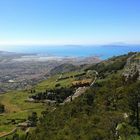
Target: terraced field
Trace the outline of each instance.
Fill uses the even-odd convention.
[[[19,122],[24,122],[27,118],[29,114],[33,111],[37,112],[39,116],[42,110],[43,111],[45,107],[40,103],[31,103],[25,102],[25,99],[28,98],[29,94],[30,93],[22,91],[20,92],[15,91],[4,94],[0,96],[0,104],[1,102],[4,106],[5,105],[6,112],[5,113],[0,115],[0,136],[11,131],[16,127]]]
[[[38,91],[41,91],[45,89],[51,89],[56,88],[56,84],[60,84],[60,87],[69,87],[73,84],[71,83],[76,80],[76,75],[79,75],[85,73],[82,71],[73,71],[75,72],[71,72],[62,74],[58,74],[49,78],[48,79],[48,80],[43,81],[36,86],[35,85],[35,89]],[[82,75],[85,76],[87,75]]]

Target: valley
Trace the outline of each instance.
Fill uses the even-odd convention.
[[[15,90],[27,89],[41,81],[47,79],[51,74],[50,72],[56,67],[61,65],[64,64],[72,65],[74,69],[77,69],[78,66],[82,64],[85,64],[96,63],[100,61],[101,60],[95,57],[80,58],[76,58],[68,57],[70,58],[65,58],[50,56],[41,56],[37,54],[22,54],[6,52],[0,52],[0,93],[5,93],[6,91]]]

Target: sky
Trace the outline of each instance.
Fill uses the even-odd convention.
[[[100,44],[117,43],[121,43],[140,44],[140,0],[0,0],[0,45],[50,45],[73,44]]]

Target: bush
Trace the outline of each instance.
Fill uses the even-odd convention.
[[[0,113],[4,113],[5,109],[4,105],[0,104]]]

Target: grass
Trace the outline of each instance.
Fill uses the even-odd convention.
[[[58,80],[57,82],[57,80],[60,76],[60,74],[56,74],[58,75],[53,76],[50,78],[44,81],[43,81],[36,86],[35,89],[38,91],[40,91],[48,89],[54,89],[56,84],[60,84],[61,87],[69,87],[73,84],[71,83],[76,79],[72,76],[76,76],[75,75],[83,73],[82,71],[80,72],[77,71],[75,72],[64,73],[62,77],[69,77],[69,78],[62,80]]]
[[[14,91],[1,95],[0,96],[0,103],[4,105],[6,110],[4,114],[0,115],[0,135],[4,133],[10,132],[10,131],[16,127],[16,125],[11,123],[12,118],[13,119],[18,123],[21,121],[26,120],[29,114],[33,111],[37,112],[38,115],[42,114],[41,113],[45,108],[45,106],[41,103],[33,103],[25,102],[25,100],[32,94],[25,91]],[[62,87],[70,86],[74,79],[75,78],[70,78],[56,82],[57,79],[59,78],[60,74],[58,74],[40,83],[36,86],[35,87],[37,91],[41,91],[43,90],[55,88],[55,85],[59,83],[61,86]],[[68,77],[73,76],[80,73],[81,72],[69,72],[71,73],[67,73],[63,74],[64,77]]]
[[[137,54],[134,59],[140,59],[140,54]]]
[[[39,116],[41,113],[45,108],[42,103],[33,103],[25,102],[25,99],[27,99],[29,95],[29,93],[20,91],[12,91],[14,92],[7,93],[0,96],[0,103],[1,103],[5,105],[6,112],[0,116],[0,134],[3,133],[11,131],[12,129],[16,127],[16,125],[12,124],[11,121],[13,118],[17,123],[27,118],[30,113],[30,112],[34,111],[38,113]]]
[[[39,117],[41,113],[44,109],[45,111],[46,106],[45,106],[41,103],[33,103],[25,102],[25,100],[32,94],[27,91],[14,91],[1,95],[0,96],[0,103],[4,105],[6,110],[4,114],[0,115],[0,135],[9,132],[14,129],[19,122],[26,120],[29,114],[33,111],[37,112],[37,113]],[[36,92],[41,91],[43,91],[47,89],[51,89],[55,88],[56,84],[60,84],[60,87],[68,87],[72,85],[72,82],[76,80],[75,75],[83,73],[82,71],[80,72],[74,72],[64,73],[62,77],[69,77],[69,78],[61,80],[57,80],[60,76],[60,74],[58,74],[47,79],[48,80],[43,81],[34,87],[36,90]],[[12,124],[10,120],[14,119],[16,123],[17,124]],[[86,75],[82,76],[85,78]]]
[[[137,135],[133,135],[132,137],[127,140],[140,140],[140,136]],[[122,138],[122,140],[123,140],[123,139]]]

